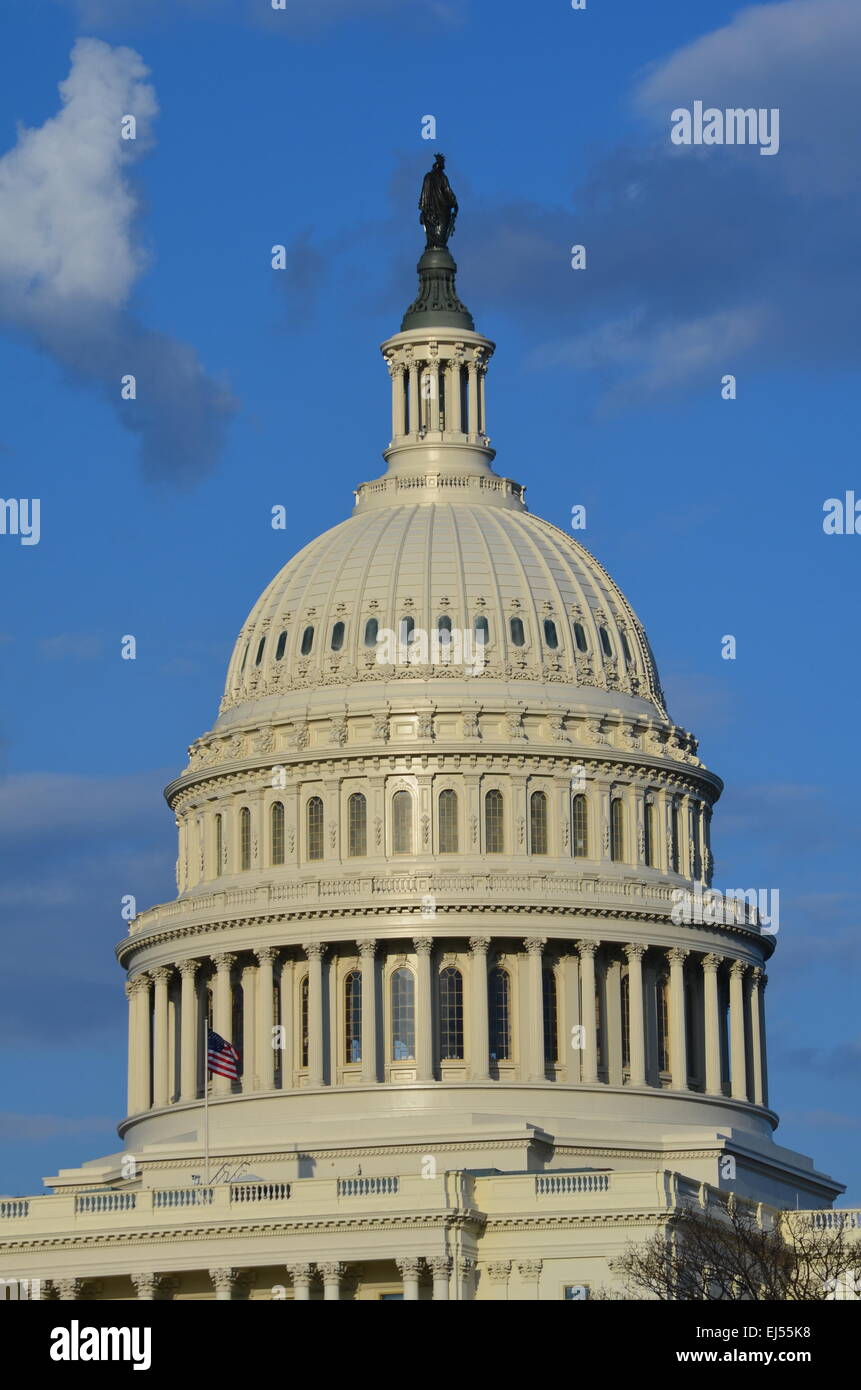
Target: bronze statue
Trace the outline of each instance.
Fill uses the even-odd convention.
[[[433,169],[425,175],[419,202],[420,222],[426,231],[427,243],[426,249],[445,248],[454,231],[458,208],[458,204],[445,173],[445,156],[437,153]]]

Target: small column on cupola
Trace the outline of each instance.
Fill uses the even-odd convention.
[[[455,280],[457,268],[448,248],[459,208],[445,172],[445,157],[437,154],[433,168],[425,177],[419,202],[420,222],[426,233],[426,247],[418,263],[419,291],[403,318],[400,332],[381,345],[392,382],[392,439],[384,454],[391,474],[428,473],[489,474],[494,452],[490,447],[486,421],[485,375],[495,344],[475,331],[472,315],[458,297]]]

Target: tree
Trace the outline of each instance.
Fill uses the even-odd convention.
[[[861,1293],[861,1245],[847,1238],[848,1224],[839,1212],[828,1212],[829,1221],[818,1223],[807,1213],[777,1212],[766,1218],[759,1207],[715,1194],[718,1198],[708,1207],[682,1206],[646,1243],[632,1244],[610,1266],[624,1278],[628,1298],[650,1297],[674,1301],[750,1300],[761,1301],[822,1301]]]

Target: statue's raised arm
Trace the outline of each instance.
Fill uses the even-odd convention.
[[[425,176],[419,201],[420,223],[425,229],[428,249],[445,248],[454,231],[458,208],[458,204],[445,172],[445,156],[439,153],[435,158],[434,166]]]

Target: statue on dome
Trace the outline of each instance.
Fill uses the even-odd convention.
[[[433,167],[425,176],[419,201],[420,221],[426,232],[427,242],[426,249],[445,248],[454,231],[458,208],[458,204],[445,172],[445,156],[437,153]]]

